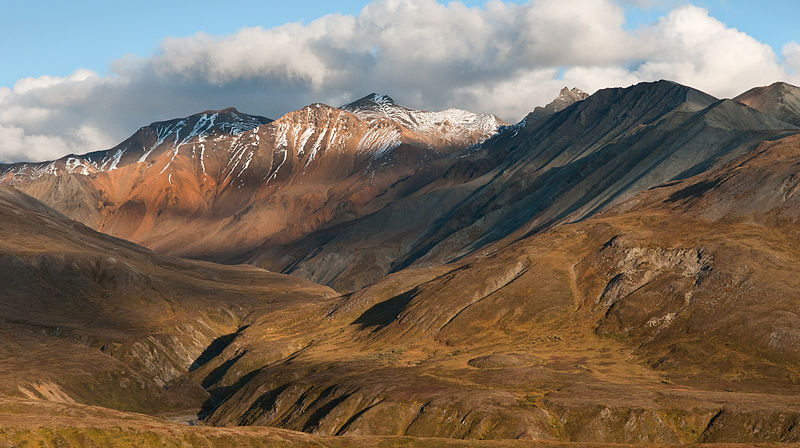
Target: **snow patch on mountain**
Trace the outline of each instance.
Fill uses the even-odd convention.
[[[357,146],[357,153],[361,154],[366,153],[371,153],[373,159],[379,159],[401,145],[402,142],[400,130],[395,126],[391,125],[375,125],[367,129]]]
[[[439,138],[450,144],[473,144],[482,142],[497,133],[498,129],[506,123],[493,115],[477,114],[469,111],[453,108],[442,111],[426,111],[407,108],[398,104],[388,96],[373,93],[352,103],[342,106],[341,109],[345,110],[368,122],[373,123],[383,119],[394,121],[410,130],[430,137]]]

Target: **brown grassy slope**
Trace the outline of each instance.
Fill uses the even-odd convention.
[[[135,447],[201,447],[205,448],[240,447],[265,447],[372,448],[395,447],[442,448],[446,447],[547,448],[581,448],[634,446],[619,444],[543,442],[513,440],[497,441],[474,441],[427,438],[359,436],[333,437],[318,436],[276,428],[250,427],[223,428],[183,426],[146,416],[81,405],[35,401],[14,401],[0,400],[0,446],[17,447],[52,446],[67,447],[112,447],[116,448]],[[716,448],[744,446],[776,446],[768,444],[753,445],[717,444]],[[649,444],[650,447],[676,446]]]
[[[453,265],[401,271],[362,291],[336,300],[298,302],[254,312],[228,325],[218,346],[184,381],[207,386],[212,396],[208,423],[274,425],[324,435],[376,434],[462,438],[530,438],[571,441],[653,442],[737,441],[797,441],[797,363],[792,341],[796,259],[791,225],[782,227],[735,220],[713,222],[663,208],[661,203],[566,226],[504,246],[499,244]],[[80,338],[64,338],[39,327],[25,333],[13,322],[5,334],[43,337],[34,344],[12,339],[11,370],[33,367],[24,380],[43,376],[47,380],[21,384],[34,398],[99,402],[97,388],[84,396],[68,379],[90,364],[93,371],[109,371],[98,360],[141,359],[126,356],[125,342],[108,357],[91,342],[78,349]],[[34,203],[10,209],[3,219],[20,239],[3,238],[25,266],[38,266],[25,257],[49,249],[58,253],[91,249],[99,253],[122,242],[66,225],[50,211]],[[229,301],[234,299],[255,269],[219,268],[158,257],[131,246],[113,257],[158,279],[165,259],[173,262],[169,284],[177,290],[209,287],[201,277],[231,280]],[[82,384],[102,385],[123,395],[124,403],[111,405],[131,408],[131,383],[103,373],[83,378]],[[91,324],[63,302],[50,301],[69,320],[59,327],[74,331]],[[54,365],[38,364],[54,355],[30,358],[29,347],[65,353]],[[167,410],[151,404],[167,402],[150,388],[142,391],[151,412]],[[15,224],[30,229],[52,228],[49,240],[14,229]],[[157,374],[124,363],[122,378]],[[151,305],[146,294],[135,305],[162,315],[165,308]],[[172,308],[200,299],[176,293]],[[184,278],[186,266],[197,268],[202,275]],[[136,314],[117,303],[120,319]],[[156,259],[137,264],[135,254]],[[169,336],[179,325],[169,318]],[[7,203],[30,200],[10,195]],[[667,187],[679,192],[688,185]],[[76,347],[60,347],[62,339]],[[124,278],[98,274],[97,278]]]
[[[328,288],[247,266],[220,266],[160,256],[138,246],[93,231],[67,218],[29,197],[12,190],[0,189],[0,306],[0,392],[4,395],[83,402],[125,409],[154,412],[200,407],[208,395],[197,383],[181,379],[215,339],[241,328],[248,314],[257,311],[265,315],[291,305],[296,311],[317,306],[336,294]]]

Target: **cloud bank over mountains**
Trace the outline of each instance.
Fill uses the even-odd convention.
[[[243,28],[232,35],[218,36],[201,33],[185,38],[166,38],[150,58],[123,57],[113,63],[108,77],[81,69],[67,77],[22,78],[10,89],[0,87],[0,161],[44,160],[67,154],[111,147],[143,124],[213,108],[234,106],[245,112],[275,117],[317,100],[336,106],[374,91],[387,93],[407,106],[436,109],[458,107],[484,113],[493,113],[510,122],[517,121],[535,107],[550,101],[565,84],[591,92],[608,86],[625,86],[642,81],[670,79],[724,98],[734,96],[749,88],[781,80],[800,84],[800,43],[788,42],[778,56],[769,46],[711,17],[707,10],[689,5],[677,7],[654,23],[632,30],[626,29],[623,3],[610,0],[534,0],[523,5],[490,0],[483,8],[471,8],[457,2],[442,5],[434,0],[378,0],[366,6],[357,16],[327,15],[307,24],[293,23],[274,28]]]

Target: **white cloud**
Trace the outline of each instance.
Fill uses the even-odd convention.
[[[92,78],[96,78],[96,74],[89,70],[79,69],[67,77],[43,76],[36,78],[29,77],[18,80],[15,84],[13,89],[13,93],[18,94],[23,94],[37,90],[44,89],[66,83],[74,82],[79,83]]]
[[[726,27],[723,23],[709,16],[706,10],[692,6],[685,6],[675,10],[659,21],[654,28],[645,32],[655,44],[647,61],[638,71],[643,78],[663,77],[680,81],[719,96],[734,96],[750,87],[771,83],[784,76],[774,53],[770,47],[735,29]]]
[[[596,89],[604,86],[627,85],[637,82],[661,79],[670,79],[699,89],[720,97],[732,97],[753,86],[764,85],[789,77],[783,70],[771,48],[748,35],[729,27],[709,15],[705,9],[687,5],[675,9],[652,26],[632,32],[629,37],[631,46],[639,56],[629,60],[630,68],[623,65],[601,66],[578,66],[566,71],[564,79],[591,89]]]
[[[37,135],[26,135],[25,131],[21,128],[0,124],[0,145],[2,145],[2,152],[4,157],[13,160],[31,159],[38,160],[43,160],[55,154],[62,154],[67,146],[63,140],[57,136]]]
[[[718,96],[732,96],[753,86],[797,78],[800,67],[800,44],[786,44],[780,61],[771,48],[709,16],[706,10],[691,6],[677,7],[656,23],[633,31],[624,30],[624,8],[612,0],[533,0],[523,5],[491,0],[484,8],[468,7],[456,1],[445,5],[432,0],[378,0],[365,7],[358,16],[328,15],[307,24],[293,23],[270,29],[248,27],[225,37],[202,33],[186,38],[167,38],[150,58],[123,57],[112,64],[112,75],[102,76],[82,69],[66,77],[23,78],[11,89],[0,89],[0,160],[45,159],[112,146],[143,124],[208,109],[235,106],[243,111],[275,117],[316,100],[337,105],[374,91],[383,92],[410,106],[435,109],[457,107],[497,114],[509,121],[517,120],[538,105],[548,102],[564,85],[575,86],[591,92],[602,87],[630,85],[635,82],[665,78],[696,87]]]
[[[800,43],[792,41],[784,45],[782,49],[782,54],[787,70],[795,76],[800,77]]]

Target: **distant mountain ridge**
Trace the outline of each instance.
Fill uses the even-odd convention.
[[[170,253],[216,260],[234,260],[269,237],[292,239],[333,220],[364,214],[392,199],[387,189],[439,159],[481,142],[492,136],[503,123],[493,117],[453,109],[439,113],[418,111],[387,102],[381,107],[394,111],[391,116],[374,117],[375,94],[340,109],[316,103],[273,120],[228,109],[204,112],[184,118],[153,123],[144,127],[116,147],[83,155],[69,155],[52,162],[14,164],[0,169],[0,182],[26,191],[89,226]],[[366,207],[376,197],[379,201]]]
[[[583,219],[660,183],[693,175],[739,156],[769,136],[778,137],[798,130],[795,126],[731,100],[722,100],[668,80],[603,90],[589,96],[578,89],[563,89],[552,103],[536,109],[518,124],[507,126],[493,116],[452,109],[439,112],[420,111],[400,106],[386,95],[372,94],[338,108],[316,103],[273,120],[229,110],[206,112],[147,126],[113,149],[39,164],[17,164],[5,169],[0,178],[92,227],[166,253],[223,262],[249,262],[280,272],[295,274],[351,292],[402,267],[454,260],[508,235],[541,231],[562,222]]]
[[[29,163],[16,163],[5,169],[3,175],[7,182],[12,184],[19,181],[26,181],[37,178],[45,174],[58,175],[68,173],[88,175],[117,169],[121,165],[146,162],[148,157],[159,147],[171,144],[173,148],[193,140],[201,143],[207,139],[226,135],[233,136],[249,131],[272,121],[265,117],[240,113],[234,108],[215,111],[210,110],[183,118],[152,123],[139,129],[130,137],[118,145],[108,150],[97,151],[81,155],[69,154],[51,162]]]

